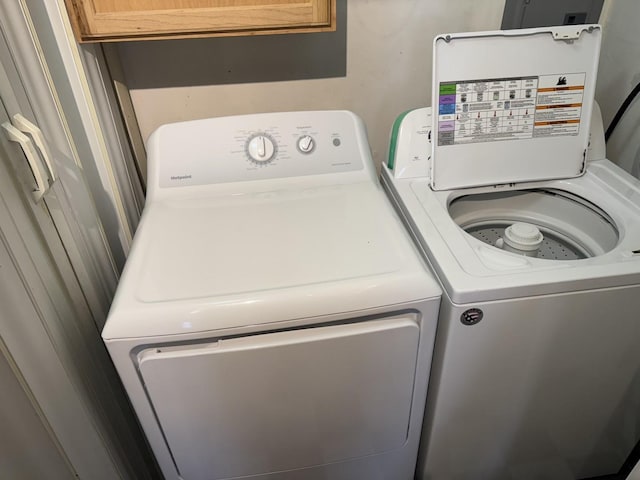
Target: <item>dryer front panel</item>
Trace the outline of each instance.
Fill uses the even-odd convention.
[[[180,475],[186,480],[226,479],[298,469],[348,460],[401,448],[407,440],[420,334],[416,316],[409,314],[393,318],[256,335],[189,345],[151,348],[139,353],[139,371]]]

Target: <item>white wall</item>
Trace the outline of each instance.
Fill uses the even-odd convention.
[[[132,89],[131,95],[144,139],[159,125],[170,122],[215,116],[271,111],[329,109],[349,109],[361,116],[367,125],[370,141],[376,162],[382,161],[386,156],[389,131],[397,115],[405,110],[430,104],[432,41],[437,33],[499,29],[505,0],[348,0],[346,54],[347,58],[346,77],[273,82]],[[211,51],[211,61],[216,62],[216,55],[224,56],[226,52]]]
[[[596,97],[602,109],[605,128],[609,125],[617,110],[631,90],[640,80],[640,34],[638,30],[640,15],[640,2],[626,0],[607,0],[601,18],[603,29],[603,40],[597,86]],[[607,145],[608,158],[639,177],[640,170],[640,97],[639,95],[629,108],[614,132]]]

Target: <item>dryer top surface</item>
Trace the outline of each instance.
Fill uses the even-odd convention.
[[[355,312],[362,316],[367,310],[439,297],[441,291],[419,257],[399,219],[380,188],[370,181],[357,184],[329,186],[292,191],[263,192],[245,195],[159,201],[145,210],[103,334],[106,339],[168,335],[206,331]]]

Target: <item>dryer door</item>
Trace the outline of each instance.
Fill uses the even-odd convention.
[[[227,479],[309,467],[377,454],[402,447],[407,438],[419,342],[419,327],[415,316],[407,315],[393,318],[256,335],[185,346],[147,349],[139,355],[139,370],[181,477],[187,480]]]

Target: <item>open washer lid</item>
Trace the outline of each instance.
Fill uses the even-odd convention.
[[[597,24],[529,29],[440,35],[434,39],[434,58],[432,104],[438,113],[433,115],[433,130],[436,134],[433,142],[431,184],[434,190],[574,177],[584,173],[602,30]]]

